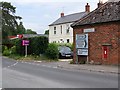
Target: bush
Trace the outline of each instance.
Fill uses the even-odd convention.
[[[58,47],[56,44],[52,43],[51,42],[48,46],[48,47],[45,53],[48,58],[53,59],[53,60],[58,59],[59,54]]]
[[[39,37],[29,38],[30,44],[28,47],[28,54],[32,54],[39,55],[45,53],[46,50],[48,46],[48,38],[43,36]]]
[[[84,60],[82,60],[78,63],[81,64],[86,64],[86,61]]]
[[[16,54],[16,46],[12,46],[14,47],[11,47],[10,52],[11,50],[11,54]]]
[[[9,56],[11,53],[9,49],[5,46],[5,48],[3,52],[4,57],[5,56]]]
[[[4,44],[3,46],[2,44],[2,54],[4,52],[5,48]]]
[[[75,64],[73,60],[69,62],[71,63],[69,64]]]

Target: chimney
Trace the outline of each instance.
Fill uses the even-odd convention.
[[[61,17],[64,17],[64,13],[61,13]]]
[[[86,7],[85,5],[85,10],[86,12],[90,12],[90,5],[87,3]]]
[[[99,0],[98,7],[98,8],[102,6],[103,5],[103,1]]]

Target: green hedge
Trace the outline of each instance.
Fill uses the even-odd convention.
[[[48,47],[45,53],[48,58],[52,59],[56,59],[57,61],[59,53],[58,49],[58,45],[54,44],[55,43],[50,43],[48,46]]]
[[[7,46],[4,46],[3,56],[4,55],[5,56],[9,56],[11,53]]]
[[[35,54],[35,55],[39,55],[45,53],[46,50],[48,46],[48,38],[44,36],[39,36],[41,37],[36,37],[25,39],[23,40],[29,40],[28,51],[28,55]],[[13,40],[10,42],[16,46],[16,54],[23,55],[25,55],[25,46],[22,46],[22,39],[15,39],[17,40]]]

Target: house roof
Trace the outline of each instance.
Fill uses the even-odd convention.
[[[72,27],[77,26],[85,25],[99,23],[107,22],[116,21],[120,21],[120,14],[119,16],[120,12],[120,0],[117,0],[115,3],[115,0],[109,0],[109,1],[105,3],[100,7],[91,12],[82,18],[78,21],[74,23],[71,25]]]
[[[88,12],[79,12],[81,13],[76,13],[68,15],[61,17],[51,24],[49,26],[61,24],[65,23],[69,23],[74,22],[80,19],[84,16],[88,14]]]
[[[23,38],[27,38],[36,37],[43,36],[48,37],[48,35],[40,34],[23,34]]]

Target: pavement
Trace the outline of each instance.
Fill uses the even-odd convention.
[[[72,60],[71,59],[67,60],[69,59],[65,60],[58,60],[60,61],[55,63],[57,63],[57,67],[62,68],[70,69],[79,70],[86,70],[95,72],[108,73],[120,74],[119,69],[118,71],[118,66],[116,65],[117,66],[113,65],[99,65],[85,64],[70,64],[68,63]]]

